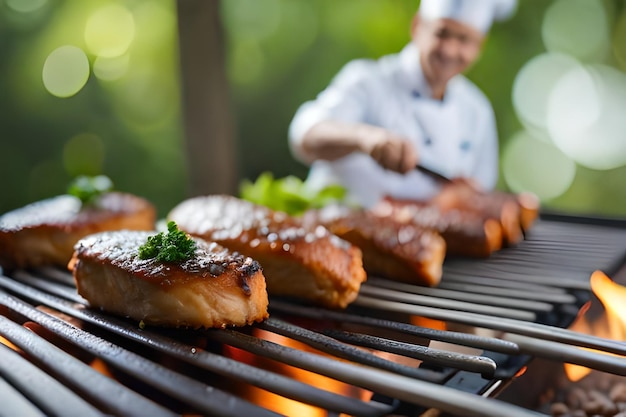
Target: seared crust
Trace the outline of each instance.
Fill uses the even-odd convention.
[[[453,210],[473,213],[481,217],[485,220],[492,219],[499,221],[503,232],[504,244],[510,246],[518,243],[524,238],[524,233],[528,231],[539,213],[539,199],[533,194],[529,192],[517,194],[499,191],[486,192],[478,189],[464,179],[456,179],[442,187],[442,190],[430,203],[436,206],[444,213]]]
[[[217,244],[196,239],[197,247],[194,258],[180,263],[164,263],[151,259],[143,260],[138,257],[139,247],[154,233],[137,231],[114,231],[91,235],[79,241],[68,267],[72,270],[79,294],[89,301],[90,305],[149,324],[173,327],[209,328],[214,327],[241,326],[268,318],[267,308],[268,302],[265,281],[260,265],[250,258],[230,252]]]
[[[501,249],[503,244],[503,232],[499,221],[492,219],[486,220],[474,213],[457,210],[450,210],[444,212],[434,205],[412,201],[385,199],[372,209],[372,213],[383,218],[392,218],[396,221],[417,225],[424,228],[430,228],[440,233],[446,243],[447,254],[456,256],[479,257],[487,257],[497,250]]]
[[[331,308],[344,308],[357,297],[361,284],[366,278],[360,249],[332,234],[321,225],[311,228],[304,227],[301,221],[284,213],[271,210],[234,197],[223,195],[214,195],[194,198],[183,201],[169,213],[168,219],[175,221],[180,229],[210,241],[214,241],[259,261],[263,268],[269,294],[304,298]]]
[[[440,282],[442,274],[442,266],[446,251],[446,243],[439,233],[431,229],[423,228],[411,223],[402,223],[391,217],[379,217],[368,211],[340,206],[329,206],[320,210],[310,211],[305,215],[305,221],[324,225],[333,233],[357,246],[362,250],[364,267],[368,274],[382,276],[390,279],[414,283],[429,286],[435,286]]]
[[[78,198],[68,195],[63,195],[33,203],[0,216],[0,265],[8,269],[48,265],[66,266],[72,255],[74,245],[80,238],[99,231],[126,229],[133,230],[154,230],[156,211],[153,205],[145,199],[127,193],[111,192],[102,195],[92,204],[83,206]]]

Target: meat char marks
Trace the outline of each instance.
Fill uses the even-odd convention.
[[[182,202],[169,213],[168,219],[175,221],[179,228],[190,234],[212,241],[257,260],[263,268],[269,294],[295,297],[308,300],[332,308],[344,308],[356,298],[362,282],[366,281],[366,274],[363,268],[361,250],[332,234],[321,225],[307,227],[298,219],[281,212],[277,212],[235,197],[224,195],[212,195],[192,198]]]
[[[172,327],[206,328],[248,325],[267,318],[268,301],[264,277],[259,264],[250,258],[230,252],[217,244],[196,239],[195,257],[178,263],[161,262],[153,258],[144,260],[139,258],[139,247],[154,233],[138,231],[112,231],[91,235],[80,240],[76,245],[75,251],[69,266],[73,273],[79,294],[89,301],[90,305],[149,324]]]
[[[439,233],[434,230],[421,227],[409,222],[399,222],[390,216],[383,218],[363,209],[352,209],[345,206],[331,205],[319,210],[311,210],[304,215],[305,222],[324,225],[333,233],[362,249],[364,267],[368,274],[395,280],[430,286],[439,284],[442,274],[442,267],[446,252],[446,243]]]
[[[124,229],[137,230],[154,230],[156,211],[153,205],[145,199],[131,194],[118,192],[107,192],[97,197],[95,201],[89,204],[82,204],[78,198],[70,195],[62,195],[33,203],[0,216],[0,264],[7,269],[53,265],[65,268],[72,255],[75,243],[81,238],[90,234],[103,231]]]

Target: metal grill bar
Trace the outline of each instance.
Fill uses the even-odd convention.
[[[195,408],[196,410],[218,416],[232,416],[233,414],[263,416],[277,416],[278,414],[271,412],[218,389],[201,383],[191,378],[168,369],[108,341],[74,327],[61,320],[35,309],[24,301],[0,291],[0,303],[11,310],[26,317],[74,345],[85,350],[107,362],[108,364],[154,388]],[[45,398],[55,398],[51,394]]]
[[[479,373],[486,378],[493,378],[496,368],[496,363],[490,358],[471,355],[465,355],[442,350],[428,348],[411,344],[369,335],[330,329],[323,332],[332,338],[352,344],[402,355],[424,361],[432,365],[444,366],[454,366],[462,370]]]
[[[541,272],[537,269],[526,270],[524,271],[505,266],[499,267],[491,265],[489,267],[479,266],[472,269],[469,275],[467,267],[460,267],[456,270],[451,267],[444,271],[445,281],[441,283],[441,288],[448,288],[447,283],[465,283],[473,285],[498,286],[509,288],[514,288],[548,293],[553,292],[558,293],[559,288],[567,289],[590,290],[588,281],[570,278],[574,273],[556,277],[547,275],[545,271]],[[579,269],[576,273],[580,273]]]
[[[520,284],[515,287],[511,286],[510,288],[505,285],[506,281],[493,279],[488,283],[478,279],[472,281],[469,277],[466,283],[459,281],[442,283],[438,288],[457,291],[469,294],[478,294],[482,296],[489,294],[494,297],[515,297],[526,300],[532,300],[549,302],[555,304],[574,304],[577,300],[575,296],[557,288],[546,287],[534,288],[534,292],[531,285]]]
[[[275,319],[270,318],[258,325],[259,328],[283,335],[289,337],[316,348],[324,352],[332,354],[338,357],[378,368],[406,376],[419,379],[425,381],[440,383],[444,382],[444,374],[420,368],[414,368],[398,364],[394,362],[380,358],[374,355],[346,344],[338,342],[334,339],[319,333],[315,332]]]
[[[291,364],[316,371],[320,373],[386,396],[404,401],[409,404],[415,404],[435,408],[454,415],[485,417],[491,416],[498,417],[513,417],[525,415],[536,416],[545,415],[522,409],[512,409],[498,401],[490,402],[488,398],[482,398],[488,401],[480,405],[472,402],[481,397],[463,392],[454,389],[425,382],[364,366],[355,366],[348,363],[331,360],[327,358],[319,356],[315,359],[315,364],[306,361],[312,360],[311,355],[303,355],[304,352],[292,349],[234,331],[228,331],[210,332],[216,339],[231,345],[244,348],[252,352],[262,354],[266,353],[265,345],[273,345],[277,356]]]
[[[520,297],[497,297],[489,295],[475,293],[428,287],[424,287],[387,280],[369,277],[366,286],[371,286],[375,288],[382,288],[415,294],[446,299],[465,301],[472,303],[489,305],[501,307],[508,307],[520,310],[526,310],[546,313],[551,311],[555,308],[551,303],[538,301],[533,297],[522,298]],[[554,304],[555,298],[548,299]],[[570,300],[575,301],[575,297],[572,296]]]
[[[532,338],[520,335],[512,334],[506,334],[502,336],[507,339],[516,342],[524,353],[560,362],[573,363],[600,371],[617,375],[626,376],[626,358],[610,356],[591,351],[581,349],[560,343]]]
[[[72,301],[79,304],[84,304],[86,301],[76,291],[75,287],[71,287],[64,285],[60,285],[54,282],[43,279],[23,270],[17,270],[12,276],[24,284],[27,284],[46,293],[55,295]]]
[[[34,333],[4,317],[0,315],[0,334],[34,359],[58,380],[62,381],[105,412],[117,415],[126,415],[175,416],[176,414],[150,401],[112,379],[103,375],[81,361],[63,351]],[[110,401],[113,397],[117,401]]]
[[[591,336],[551,326],[503,318],[496,320],[489,316],[463,312],[458,312],[419,306],[391,301],[376,299],[360,295],[354,303],[369,308],[400,312],[407,314],[418,315],[439,320],[465,324],[472,326],[499,330],[530,337],[534,337],[537,342],[546,341],[557,341],[562,344],[566,344],[600,350],[604,352],[626,356],[626,344],[622,342]],[[594,360],[603,362],[608,372],[626,376],[626,372],[622,366],[611,368],[611,364],[615,363],[611,357],[606,355],[597,355]],[[585,365],[581,362],[587,355],[579,354],[564,347],[562,353],[567,362],[576,364]],[[539,357],[543,357],[541,349],[531,352]],[[522,340],[511,337],[511,341]],[[519,350],[524,353],[521,345]]]
[[[360,291],[359,296],[373,296],[386,299],[405,302],[420,306],[446,309],[450,311],[463,311],[491,315],[495,317],[504,317],[532,321],[536,319],[536,315],[532,312],[484,305],[454,300],[444,299],[409,293],[391,290],[383,288],[376,288],[369,286],[363,286]]]
[[[470,347],[513,355],[519,353],[519,347],[514,343],[495,338],[491,338],[464,333],[438,330],[400,322],[359,315],[349,314],[345,312],[334,311],[311,307],[305,307],[283,302],[279,300],[272,300],[271,307],[273,312],[280,313],[321,320],[333,320],[339,322],[358,324],[380,329],[391,330],[427,339]]]
[[[609,274],[624,263],[626,240],[623,221],[555,216],[547,215],[547,219],[557,217],[564,221],[539,220],[531,230],[526,239],[514,248],[500,251],[479,263],[464,259],[449,259],[444,266],[444,278],[440,288],[447,288],[447,283],[460,283],[509,287],[525,285],[529,288],[536,285],[575,290],[589,290],[588,276],[596,269],[603,269]],[[492,282],[493,278],[500,282]]]
[[[39,408],[44,414],[54,416],[99,417],[104,416],[101,412],[79,397],[67,388],[14,351],[5,345],[0,344],[0,373],[5,380],[23,394]]]
[[[45,417],[45,414],[27,399],[4,379],[0,377],[0,403],[3,405],[0,409],[0,417],[13,417],[18,416],[41,417]]]

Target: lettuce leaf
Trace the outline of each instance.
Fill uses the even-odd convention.
[[[275,178],[271,172],[264,172],[253,182],[247,179],[242,181],[239,189],[240,197],[245,200],[296,216],[303,214],[307,210],[313,208],[321,208],[332,203],[343,202],[346,195],[346,189],[339,185],[332,185],[318,191],[311,190],[300,178],[291,175],[281,178]]]

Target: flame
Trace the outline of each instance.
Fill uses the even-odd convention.
[[[443,321],[417,316],[411,316],[410,319],[411,324],[421,327],[431,328],[437,330],[447,330],[447,324]]]
[[[610,338],[617,340],[625,340],[626,332],[626,288],[616,283],[603,273],[598,270],[592,274],[590,282],[593,291],[603,304],[607,312]]]
[[[229,346],[225,346],[225,354],[237,360],[270,370],[289,377],[295,380],[339,394],[368,401],[372,393],[322,375],[278,362],[265,359],[245,351]],[[250,385],[243,394],[247,399],[268,409],[281,414],[305,417],[324,417],[328,415],[327,411],[290,399],[281,396]],[[295,348],[302,351],[312,352],[327,356],[329,356],[312,348],[307,345],[278,334],[256,329],[255,334],[256,336],[284,346]]]
[[[590,278],[590,283],[592,291],[600,301],[604,307],[605,315],[592,322],[586,315],[591,303],[587,303],[583,308],[570,329],[582,333],[614,340],[626,341],[626,287],[620,285],[611,280],[607,275],[600,271],[595,271]],[[590,369],[579,365],[565,364],[565,372],[568,379],[574,382],[578,381],[590,373]]]
[[[18,351],[19,349],[12,343],[8,340],[1,336],[0,337],[0,344],[3,344],[7,346],[13,350]]]

